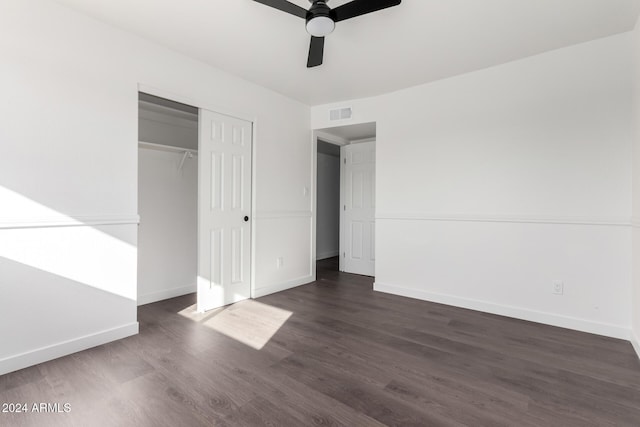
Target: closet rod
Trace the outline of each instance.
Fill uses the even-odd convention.
[[[153,143],[141,141],[140,140],[138,144],[140,148],[152,149],[155,150],[171,152],[180,153],[190,153],[197,156],[198,151],[196,150],[167,145]]]

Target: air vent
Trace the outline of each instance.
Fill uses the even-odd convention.
[[[346,108],[342,108],[334,109],[329,111],[329,115],[330,121],[343,120],[352,118],[352,108],[350,107],[344,107]]]

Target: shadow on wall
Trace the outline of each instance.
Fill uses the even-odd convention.
[[[75,218],[53,209],[5,187],[0,187],[0,311],[0,373],[14,370],[134,333],[138,328],[136,318],[137,228],[132,222],[112,221],[109,217],[99,220]],[[65,195],[70,202],[84,203]]]
[[[0,205],[3,209],[0,213],[0,233],[6,229],[15,229],[55,227],[93,226],[86,223],[95,217],[83,216],[74,216],[66,214],[32,199],[7,187],[0,186]],[[103,233],[111,236],[135,248],[137,243],[135,233],[123,233],[118,228],[94,226]],[[99,215],[98,222],[102,221],[110,225],[133,225],[133,218],[122,219],[122,215]],[[70,194],[63,197],[70,198]]]
[[[137,248],[135,242],[135,233],[125,229],[123,225],[95,226],[87,226],[79,221],[46,207],[4,188],[0,187],[0,203],[11,216],[0,218],[0,257],[43,271],[132,300],[136,299],[135,279],[137,268]],[[49,224],[57,220],[61,223],[76,224],[72,226],[54,227],[49,226],[37,227],[37,220],[47,219]],[[35,227],[12,228],[12,223],[20,227],[19,221],[34,223]]]
[[[110,329],[117,325],[125,325],[135,318],[136,303],[134,298],[127,297],[115,292],[99,289],[91,284],[101,280],[100,276],[106,272],[98,270],[94,272],[92,277],[86,276],[81,282],[1,256],[0,261],[0,335],[2,342],[0,349],[0,366],[4,359],[49,346],[59,344],[64,341]],[[7,234],[3,230],[0,235]]]
[[[136,300],[135,278],[136,274],[136,248],[113,237],[97,228],[91,227],[59,227],[53,228],[25,229],[0,231],[0,257],[65,279],[132,300]],[[40,297],[35,292],[32,297]],[[2,280],[7,277],[3,273]]]

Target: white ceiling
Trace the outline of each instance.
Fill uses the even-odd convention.
[[[405,0],[399,6],[338,23],[335,31],[326,39],[324,65],[311,69],[306,68],[309,39],[304,27],[304,20],[249,0],[56,0],[117,26],[310,105],[376,95],[496,65],[550,50],[632,30],[640,10],[640,0]],[[348,2],[344,0],[330,0],[329,5],[335,7]],[[308,0],[291,0],[308,9]]]

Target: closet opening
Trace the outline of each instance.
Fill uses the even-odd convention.
[[[138,104],[138,210],[140,218],[138,237],[138,306],[196,292],[198,248],[197,239],[198,209],[198,108],[140,92]]]

